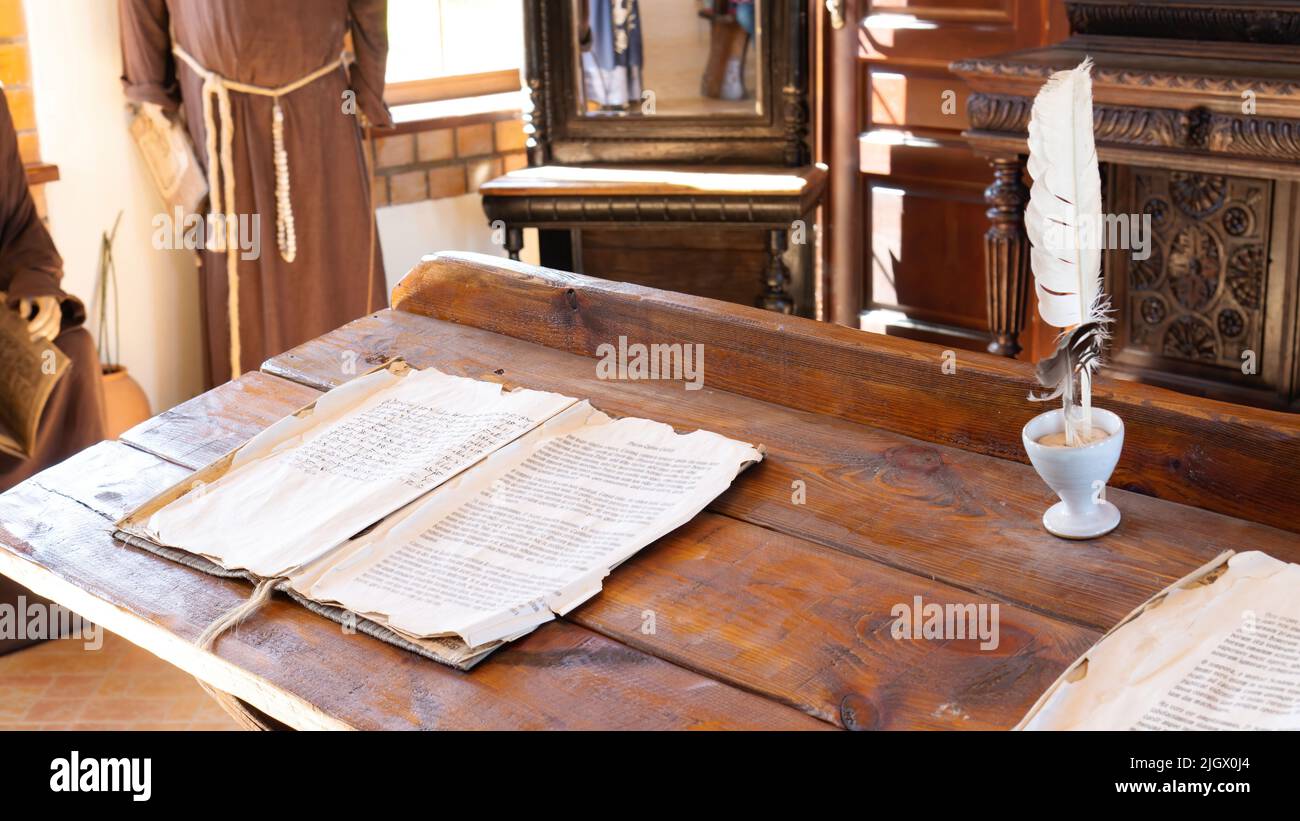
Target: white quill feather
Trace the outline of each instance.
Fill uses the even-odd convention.
[[[1030,122],[1028,171],[1034,182],[1025,216],[1025,229],[1031,244],[1030,260],[1035,282],[1039,314],[1046,323],[1064,330],[1055,356],[1040,365],[1040,381],[1052,374],[1062,379],[1045,398],[1063,397],[1067,444],[1076,442],[1076,423],[1086,439],[1091,429],[1091,373],[1099,364],[1108,321],[1108,302],[1103,292],[1101,260],[1102,205],[1100,175],[1093,130],[1091,59],[1086,59],[1074,69],[1054,73],[1035,97]],[[1081,417],[1075,422],[1073,380],[1076,369],[1079,373]],[[1077,328],[1082,340],[1067,332]]]
[[[1100,175],[1093,134],[1091,60],[1086,58],[1077,68],[1054,73],[1035,98],[1030,122],[1028,171],[1033,180],[1030,199],[1025,215],[1025,229],[1031,243],[1031,267],[1034,274],[1040,317],[1053,327],[1066,328],[1092,321],[1104,321],[1105,305],[1101,285],[1101,252],[1099,238],[1102,209]]]

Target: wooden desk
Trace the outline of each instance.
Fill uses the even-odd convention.
[[[942,374],[942,348],[748,308],[472,256],[443,255],[421,264],[395,289],[393,309],[368,316],[267,362],[263,369],[195,398],[0,495],[0,571],[291,725],[412,728],[1004,728],[1012,726],[1061,671],[1134,606],[1224,549],[1255,549],[1300,562],[1300,421],[1284,414],[1216,403],[1142,385],[1099,380],[1095,402],[1120,414],[1128,425],[1125,452],[1108,495],[1125,514],[1120,529],[1095,542],[1073,543],[1051,537],[1038,522],[1051,494],[1023,460],[1019,429],[1038,409],[1023,399],[1031,381],[1029,365],[983,354],[960,354],[956,374]],[[188,644],[218,615],[249,596],[248,583],[217,579],[116,542],[108,527],[124,512],[355,373],[399,353],[419,367],[588,397],[600,408],[765,443],[769,455],[694,520],[618,567],[596,598],[462,673],[341,628],[280,597],[204,653]],[[680,383],[596,380],[595,346],[621,335],[633,341],[704,344],[704,390],[686,392]],[[999,603],[1000,645],[982,652],[977,641],[899,641],[891,638],[892,608],[920,596],[927,603]],[[791,493],[802,482],[803,504]]]
[[[764,287],[758,306],[789,314],[795,305],[788,291],[790,273],[782,257],[788,246],[790,232],[796,221],[805,220],[805,237],[812,238],[812,216],[825,190],[827,174],[823,165],[786,169],[769,166],[712,168],[660,166],[541,166],[517,170],[483,184],[480,190],[488,220],[501,223],[505,231],[505,246],[511,258],[518,260],[524,227],[580,229],[599,227],[659,226],[685,225],[742,228],[768,229],[767,261],[761,274]]]

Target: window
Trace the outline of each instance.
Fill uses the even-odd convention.
[[[392,105],[463,98],[518,91],[520,87],[519,70],[523,62],[522,5],[519,0],[388,0],[389,50],[385,98]]]

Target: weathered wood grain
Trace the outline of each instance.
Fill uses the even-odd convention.
[[[230,691],[275,718],[295,726],[350,726],[360,728],[825,728],[829,726],[798,711],[700,675],[567,622],[552,623],[493,655],[491,663],[465,674],[361,634],[346,635],[339,626],[280,596],[217,643],[215,663],[211,655],[175,641],[192,642],[210,622],[248,597],[251,587],[246,582],[216,578],[111,539],[111,520],[187,474],[188,470],[122,444],[106,441],[0,495],[0,567],[40,593],[67,593],[58,583],[70,585],[100,605],[101,626],[124,635],[183,668]]]
[[[208,464],[246,441],[250,429],[259,430],[296,409],[314,401],[320,393],[305,386],[291,387],[260,372],[249,372],[236,379],[163,412],[126,431],[119,438],[147,451],[157,454],[166,453],[169,459],[186,464]],[[286,411],[286,407],[296,403],[296,407]]]
[[[703,343],[706,351],[706,382],[710,387],[1005,459],[1027,461],[1019,438],[1022,425],[1044,408],[1024,400],[1034,383],[1029,364],[972,352],[958,352],[955,373],[943,373],[943,348],[925,343],[877,335],[701,298],[590,278],[473,254],[439,254],[419,263],[394,290],[393,304],[399,310],[482,328],[587,357],[622,334],[635,343]],[[1293,415],[1233,405],[1101,377],[1094,386],[1094,402],[1119,414],[1127,426],[1124,452],[1111,484],[1126,489],[1300,532],[1300,420]]]
[[[578,395],[611,413],[651,417],[685,430],[703,428],[768,447],[767,460],[741,475],[730,490],[710,505],[711,510],[929,577],[986,596],[1098,629],[1108,629],[1151,595],[1225,550],[1261,549],[1287,561],[1300,561],[1300,538],[1294,533],[1120,490],[1107,491],[1126,516],[1118,531],[1085,544],[1060,540],[1043,531],[1039,519],[1054,497],[1029,466],[874,429],[832,416],[813,414],[711,389],[685,391],[680,383],[596,379],[594,360],[482,330],[394,310],[364,318],[267,362],[267,370],[325,389],[351,378],[338,364],[347,361],[377,362],[399,353],[418,367],[433,366],[451,373]],[[805,504],[794,504],[793,482],[804,482]]]
[[[1101,632],[1069,624],[918,576],[720,515],[704,513],[614,570],[600,595],[566,617],[627,644],[808,711],[813,715],[859,729],[1005,729],[1013,726],[1061,671],[1099,639]],[[923,604],[992,606],[998,611],[998,646],[982,649],[980,640],[899,640],[892,634],[898,604],[913,610],[918,597]]]
[[[854,725],[863,728],[1008,728],[1015,723],[1062,670],[1098,638],[1100,632],[1066,624],[1009,605],[999,604],[999,647],[981,650],[979,640],[902,641],[892,638],[893,608],[919,597],[926,603],[995,605],[996,601],[716,514],[705,513],[623,564],[607,581],[604,592],[567,617],[570,621],[651,655],[797,708],[829,722],[843,723],[842,704],[855,704]],[[184,477],[184,469],[119,443],[77,456],[41,480],[67,496],[106,515],[119,515],[163,486]],[[469,675],[494,664],[493,656]],[[112,469],[99,467],[111,458]]]

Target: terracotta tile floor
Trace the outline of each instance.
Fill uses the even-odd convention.
[[[201,688],[191,676],[106,630],[102,648],[87,651],[80,640],[50,641],[0,657],[0,730],[227,730],[239,728]]]

